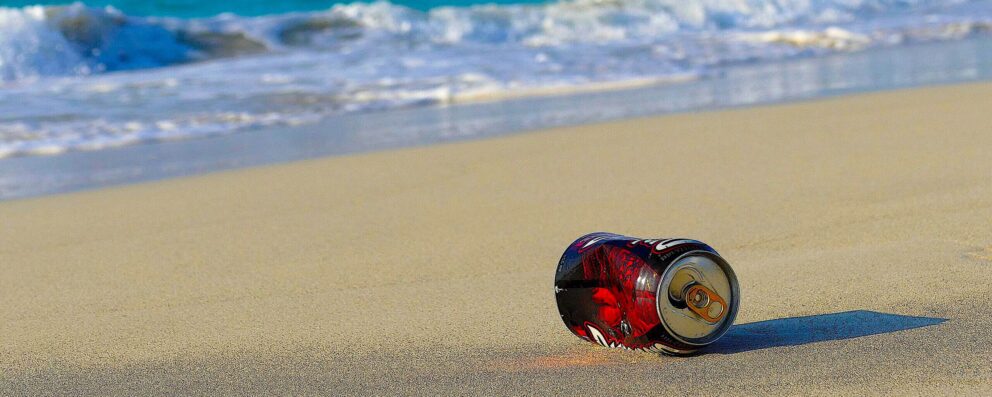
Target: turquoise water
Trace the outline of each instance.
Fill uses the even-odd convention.
[[[224,13],[229,13],[245,16],[254,16],[302,11],[312,11],[325,10],[336,4],[355,3],[360,1],[344,0],[241,0],[230,2],[191,0],[88,0],[83,2],[88,6],[101,7],[109,5],[130,15],[149,16],[165,16],[185,18],[206,17]],[[442,6],[468,6],[480,4],[521,4],[546,2],[541,0],[393,0],[391,3],[419,10],[425,10]],[[0,0],[0,7],[22,7],[32,5],[60,5],[71,4],[73,1],[57,0]]]

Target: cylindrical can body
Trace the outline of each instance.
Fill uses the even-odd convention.
[[[639,239],[608,233],[592,233],[578,239],[567,248],[558,265],[555,280],[555,295],[562,320],[573,333],[583,339],[609,347],[655,351],[673,354],[689,354],[713,342],[725,333],[733,323],[739,304],[739,284],[728,263],[711,247],[699,241],[688,239]]]

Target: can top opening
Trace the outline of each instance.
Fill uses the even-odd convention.
[[[681,342],[691,345],[705,345],[714,341],[727,332],[735,319],[739,303],[739,286],[736,276],[727,262],[717,255],[706,251],[691,251],[675,260],[664,272],[657,294],[657,309],[663,325],[670,334]]]

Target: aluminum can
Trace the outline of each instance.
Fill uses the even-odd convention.
[[[561,318],[570,331],[582,339],[608,347],[650,351],[678,355],[690,354],[714,342],[729,330],[737,314],[739,303],[739,283],[731,267],[714,249],[702,242],[690,239],[640,239],[609,233],[592,233],[579,238],[566,249],[557,267],[554,292]]]

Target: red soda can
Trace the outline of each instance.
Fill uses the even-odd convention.
[[[555,278],[555,295],[562,320],[571,332],[583,339],[609,347],[649,351],[680,355],[690,354],[715,341],[728,331],[736,316],[739,304],[739,284],[731,267],[713,248],[699,241],[690,239],[638,239],[610,233],[592,233],[579,238],[566,249],[558,265]]]

